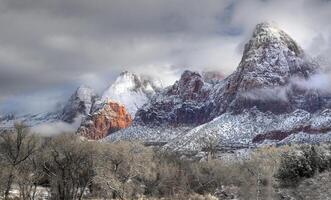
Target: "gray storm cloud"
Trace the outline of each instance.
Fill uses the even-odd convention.
[[[65,90],[63,94],[83,83],[95,88],[100,91],[108,85],[121,71],[126,70],[156,76],[168,84],[172,83],[184,69],[200,70],[205,69],[219,70],[226,74],[231,73],[239,63],[242,51],[243,43],[247,41],[255,24],[264,21],[273,21],[286,31],[313,56],[329,57],[331,50],[331,25],[328,21],[331,17],[331,2],[326,0],[295,0],[291,1],[279,0],[208,0],[204,1],[196,0],[189,1],[183,0],[160,0],[156,1],[144,0],[135,1],[129,0],[114,1],[110,0],[59,0],[55,1],[47,0],[0,0],[0,24],[1,28],[0,37],[0,111],[10,110],[11,104],[24,94],[32,93],[44,100],[55,94],[42,92],[48,90]],[[32,97],[23,102],[17,107],[23,107],[27,100],[32,107],[38,107]]]

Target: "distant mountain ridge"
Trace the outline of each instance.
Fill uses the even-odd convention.
[[[213,82],[206,82],[201,75],[195,72],[185,71],[178,82],[152,97],[150,102],[137,111],[136,117],[131,126],[111,135],[106,139],[113,141],[122,139],[167,142],[166,148],[179,151],[184,150],[197,151],[202,148],[202,138],[211,137],[226,143],[238,142],[249,144],[254,142],[263,143],[270,141],[275,143],[284,141],[292,142],[286,138],[292,138],[292,133],[301,137],[296,137],[295,141],[304,141],[306,136],[328,139],[330,137],[320,137],[319,133],[327,136],[331,126],[326,119],[330,118],[329,114],[331,94],[323,93],[317,89],[301,87],[293,79],[307,81],[313,76],[318,75],[321,71],[319,65],[307,56],[299,45],[287,34],[272,24],[262,23],[256,26],[251,38],[245,46],[242,59],[238,67],[232,74],[221,81]],[[167,130],[173,130],[168,134],[163,133]]]

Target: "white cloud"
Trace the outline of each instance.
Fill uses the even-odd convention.
[[[81,123],[82,118],[81,117],[77,117],[72,124],[71,124],[61,121],[49,123],[45,123],[35,126],[31,128],[31,132],[38,134],[45,135],[50,136],[48,135],[52,135],[64,133],[74,133],[79,127]]]

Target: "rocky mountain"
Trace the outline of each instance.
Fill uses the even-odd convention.
[[[80,86],[72,95],[60,114],[59,119],[69,123],[72,123],[76,117],[80,115],[85,116],[89,114],[94,103],[98,100],[98,96],[94,90],[86,86]]]
[[[98,105],[83,121],[80,127],[77,132],[79,134],[89,139],[95,139],[93,140],[101,139],[107,136],[112,133],[124,128],[128,127],[132,122],[131,117],[126,111],[124,106],[112,101],[107,101],[109,102],[104,102]]]
[[[179,151],[184,150],[201,150],[203,138],[211,137],[221,143],[233,143],[237,142],[246,144],[271,142],[280,143],[285,141],[295,135],[296,141],[304,141],[307,134],[311,138],[316,136],[316,140],[328,140],[328,137],[321,137],[321,134],[327,136],[331,126],[328,122],[331,94],[322,92],[315,88],[306,87],[300,83],[305,82],[309,84],[312,76],[317,76],[321,71],[318,65],[304,53],[301,47],[287,34],[272,24],[262,23],[257,25],[251,38],[245,46],[242,59],[236,70],[229,76],[221,81],[208,81],[196,72],[185,71],[176,83],[153,96],[149,102],[137,111],[136,117],[131,127],[120,131],[107,138],[108,140],[133,139],[156,142],[166,142],[165,147]],[[171,134],[163,134],[169,130],[171,130]]]
[[[247,108],[256,106],[259,110],[266,111],[270,111],[277,113],[291,112],[298,108],[313,111],[320,109],[318,98],[314,98],[314,94],[311,94],[310,91],[300,89],[291,84],[292,78],[307,79],[312,75],[318,72],[319,66],[307,57],[301,48],[297,45],[295,41],[283,31],[272,25],[267,23],[257,24],[251,39],[245,46],[242,59],[238,67],[234,73],[228,77],[224,87],[219,89],[215,94],[214,98],[218,105],[217,113],[222,113],[228,111],[233,111],[240,112]],[[306,106],[311,103],[317,103],[315,105]]]
[[[127,71],[123,71],[120,75],[115,81],[115,82],[108,87],[104,92],[102,96],[102,101],[106,101],[111,100],[123,104],[130,115],[134,118],[136,111],[140,108],[157,92],[162,88],[162,84],[160,82],[153,79],[149,77],[141,76],[131,73]]]
[[[222,81],[216,82],[206,80],[200,75],[196,73],[187,71],[183,73],[181,79],[172,86],[153,98],[149,104],[138,111],[137,118],[146,123],[155,122],[175,124],[187,123],[192,124],[200,124],[207,122],[220,115],[226,112],[235,112],[239,113],[246,109],[256,107],[262,111],[270,111],[274,113],[280,113],[291,112],[297,109],[303,109],[313,112],[318,110],[323,107],[323,102],[315,91],[310,91],[298,87],[290,81],[295,78],[300,79],[307,79],[312,75],[318,72],[318,65],[307,58],[302,49],[283,31],[267,23],[257,25],[251,40],[246,44],[241,62],[235,72]]]
[[[58,123],[66,122],[68,126],[75,124],[81,123],[78,133],[83,135],[90,139],[100,139],[115,131],[125,128],[131,124],[131,119],[134,115],[137,109],[147,102],[162,86],[160,83],[148,77],[135,75],[129,72],[123,72],[109,88],[103,93],[102,98],[100,98],[93,89],[85,86],[80,86],[71,96],[64,107],[49,113],[18,115],[5,115],[0,117],[0,128],[8,128],[13,127],[15,122],[22,122],[28,126],[33,127],[53,123]],[[126,105],[131,112],[128,114]]]
[[[127,128],[131,123],[137,110],[145,104],[155,94],[160,90],[161,84],[147,77],[136,75],[126,71],[121,73],[114,83],[109,86],[104,92],[101,99],[95,102],[94,103],[88,116],[83,120],[81,125],[77,132],[77,133],[90,139],[101,139],[121,129]]]
[[[161,125],[168,124],[172,125],[187,124],[197,125],[209,121],[210,114],[215,107],[214,103],[209,100],[210,94],[211,94],[212,84],[205,82],[200,74],[186,70],[182,75],[179,81],[178,81],[173,85],[166,88],[161,92],[152,97],[153,98],[136,113],[136,120],[143,124],[154,125]]]

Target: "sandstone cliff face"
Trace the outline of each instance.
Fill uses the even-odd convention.
[[[81,126],[78,130],[78,134],[79,134],[89,139],[97,140],[105,137],[114,132],[127,127],[131,124],[132,120],[130,115],[125,110],[124,106],[112,101],[108,101],[108,102],[101,105],[90,115],[83,121]]]

